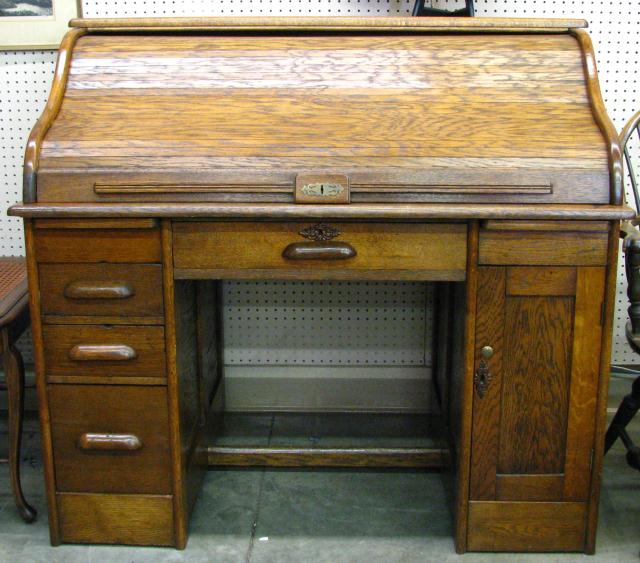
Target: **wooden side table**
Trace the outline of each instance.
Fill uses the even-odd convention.
[[[20,479],[20,453],[24,404],[25,373],[22,357],[14,344],[29,325],[28,291],[25,260],[21,258],[0,257],[0,352],[2,356],[8,400],[8,421],[9,437],[8,460],[12,489],[16,505],[23,520],[28,523],[33,522],[37,515],[36,510],[27,503],[23,494]]]

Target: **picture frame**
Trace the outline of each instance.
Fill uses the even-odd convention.
[[[51,49],[57,49],[63,36],[68,29],[68,21],[80,15],[80,0],[0,0],[0,50]]]

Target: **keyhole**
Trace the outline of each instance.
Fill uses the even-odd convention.
[[[320,191],[321,195],[324,195],[324,184],[321,184],[320,187]]]

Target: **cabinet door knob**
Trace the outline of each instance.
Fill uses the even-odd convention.
[[[491,358],[494,354],[494,349],[490,346],[486,345],[488,346],[484,346],[481,350],[481,353],[484,358],[487,359]]]

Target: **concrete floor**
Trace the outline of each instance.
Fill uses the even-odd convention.
[[[17,516],[9,490],[7,466],[0,466],[0,482],[5,484],[0,491],[0,561],[93,562],[196,561],[227,562],[359,562],[470,561],[564,562],[577,561],[638,561],[640,548],[640,473],[627,467],[620,444],[607,455],[601,506],[597,556],[592,558],[582,555],[550,555],[468,554],[462,558],[454,553],[450,515],[442,476],[437,473],[402,471],[236,469],[209,471],[191,525],[190,541],[186,550],[97,546],[49,546],[41,460],[39,456],[39,437],[35,421],[28,421],[25,436],[23,471],[23,487],[29,500],[39,511],[38,522],[26,526]],[[629,382],[614,383],[614,396],[626,392]],[[635,420],[633,430],[640,442],[640,420]],[[6,438],[0,435],[0,443],[6,444]]]

